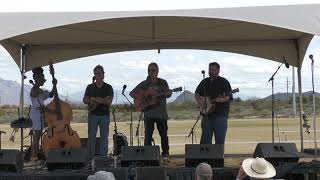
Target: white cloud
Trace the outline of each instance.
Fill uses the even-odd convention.
[[[120,60],[120,65],[124,67],[123,68],[131,69],[135,69],[135,70],[139,69],[140,70],[145,70],[146,72],[146,68],[150,62],[151,61],[139,60],[141,61],[135,60]]]

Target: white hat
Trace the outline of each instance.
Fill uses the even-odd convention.
[[[99,171],[97,172],[93,175],[89,175],[87,179],[88,180],[115,180],[115,179],[114,175],[110,172],[103,171]]]
[[[265,179],[274,177],[276,175],[276,171],[272,164],[267,161],[263,158],[262,158],[256,157],[258,158],[249,158],[244,160],[242,164],[242,166],[246,174],[251,177],[259,179]]]

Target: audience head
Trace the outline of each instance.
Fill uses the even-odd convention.
[[[88,180],[115,180],[115,179],[114,175],[110,172],[103,171],[99,171],[97,172],[93,175],[89,175],[87,179]]]
[[[201,163],[197,166],[196,171],[196,180],[211,180],[212,176],[213,176],[212,169],[210,165],[206,163]]]

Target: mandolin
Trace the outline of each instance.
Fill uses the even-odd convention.
[[[154,105],[158,104],[159,102],[160,97],[165,95],[165,93],[163,92],[158,92],[151,88],[149,88],[145,90],[141,90],[138,92],[138,96],[135,98],[134,99],[134,104],[138,112],[139,111],[145,110],[147,109]],[[178,87],[171,90],[173,92],[177,92],[182,91],[182,87]]]
[[[97,102],[91,101],[93,102],[89,102],[88,107],[87,107],[90,112],[94,111],[95,109],[96,111],[96,107],[97,108],[99,104]]]

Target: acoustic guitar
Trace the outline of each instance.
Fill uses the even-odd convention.
[[[149,88],[145,90],[141,90],[138,92],[138,96],[135,98],[134,99],[134,104],[136,108],[137,111],[140,111],[145,110],[149,108],[154,105],[158,104],[161,96],[164,96],[165,94],[164,92],[160,92],[160,93],[151,88]],[[178,87],[171,90],[173,92],[177,92],[182,91],[182,87]]]
[[[202,114],[204,115],[209,114],[215,111],[216,99],[217,98],[206,97],[206,104],[202,110],[201,113]],[[235,88],[237,89],[234,89],[229,93],[234,94],[239,92],[239,88]]]

